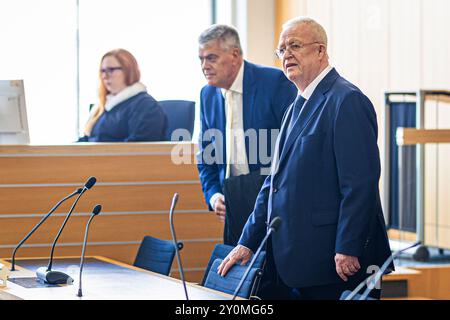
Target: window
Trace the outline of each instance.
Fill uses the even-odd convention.
[[[198,100],[200,89],[205,83],[198,60],[197,36],[211,23],[210,0],[171,0],[159,1],[137,0],[39,0],[17,0],[0,3],[0,36],[2,43],[0,54],[0,79],[24,79],[31,143],[40,144],[69,143],[75,141],[82,131],[89,114],[89,104],[97,103],[98,71],[101,56],[109,50],[120,47],[128,50],[136,57],[141,69],[141,80],[147,87],[149,93],[157,100],[174,99]],[[77,43],[77,28],[80,36]],[[79,98],[79,111],[77,103]]]
[[[31,143],[66,143],[74,140],[77,132],[76,123],[77,116],[76,91],[76,1],[44,0],[37,1],[29,0],[15,0],[13,1],[1,1],[0,6],[0,37],[1,41],[0,60],[0,79],[24,79],[24,84]]]

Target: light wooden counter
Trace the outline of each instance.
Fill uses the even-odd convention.
[[[86,257],[83,272],[83,296],[78,298],[77,294],[79,285],[79,257],[54,258],[53,270],[63,271],[74,279],[73,285],[46,285],[36,280],[35,269],[46,264],[48,259],[41,258],[17,260],[18,270],[11,273],[7,288],[0,289],[0,299],[17,300],[185,300],[185,295],[182,283],[180,280],[144,270],[100,256]],[[230,300],[230,295],[193,284],[187,282],[187,289],[190,300]],[[9,267],[9,263],[3,260],[2,262]]]

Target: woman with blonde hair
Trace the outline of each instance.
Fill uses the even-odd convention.
[[[123,49],[116,49],[106,53],[101,60],[99,74],[99,103],[92,111],[84,131],[84,137],[79,138],[79,142],[118,142],[141,141],[158,141],[165,140],[167,128],[167,118],[161,107],[155,99],[147,93],[146,87],[140,81],[140,71],[136,60],[131,53]]]

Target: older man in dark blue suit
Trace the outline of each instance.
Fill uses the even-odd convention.
[[[199,56],[203,72],[208,83],[201,91],[201,104],[200,108],[201,130],[198,159],[198,168],[203,190],[207,204],[216,213],[220,220],[225,220],[224,243],[232,245],[236,245],[244,225],[253,209],[256,197],[266,176],[270,170],[272,151],[281,123],[283,115],[296,96],[296,88],[285,76],[281,70],[257,65],[244,60],[238,34],[234,28],[226,25],[213,25],[201,34],[199,40]],[[267,172],[260,170],[266,168]]]
[[[327,39],[324,29],[314,20],[307,18],[296,18],[286,23],[281,34],[277,54],[282,61],[285,74],[298,88],[298,96],[285,115],[277,144],[271,172],[259,193],[254,210],[246,224],[238,244],[218,269],[223,276],[235,262],[247,262],[266,233],[266,223],[277,216],[282,219],[281,228],[272,237],[269,247],[269,263],[278,283],[301,299],[338,299],[343,291],[354,288],[373,271],[373,266],[380,266],[391,255],[379,195],[380,160],[377,144],[377,126],[375,110],[369,99],[355,86],[340,76],[336,70],[328,64]],[[381,290],[374,290],[371,295],[378,298]]]

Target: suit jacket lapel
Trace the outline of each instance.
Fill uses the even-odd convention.
[[[292,113],[293,107],[295,103],[296,99],[288,108],[286,115],[281,125],[280,131],[278,137],[276,141],[274,154],[273,156],[271,170],[271,174],[272,176],[276,174],[278,172],[280,156],[280,146],[284,144],[287,129]]]
[[[334,68],[333,68],[317,86],[309,100],[305,104],[302,109],[299,117],[293,127],[290,133],[286,138],[280,158],[279,162],[281,163],[285,158],[297,137],[302,134],[305,128],[312,119],[312,117],[316,112],[322,104],[325,99],[325,94],[330,88],[339,75]]]
[[[225,105],[224,98],[223,96],[220,88],[216,88],[217,106],[216,113],[217,119],[215,119],[216,126],[219,131],[221,132],[222,136],[222,150],[220,150],[222,152],[223,158],[223,164],[226,160],[226,131],[225,133],[226,127],[226,120]],[[219,150],[216,150],[216,152],[219,151]]]
[[[256,87],[254,82],[254,78],[253,71],[251,67],[247,61],[244,61],[243,89],[243,126],[244,132],[250,128],[254,128],[254,117],[253,119],[255,113],[254,106],[256,91]],[[249,139],[245,139],[246,148],[247,156],[248,158],[249,150]]]

